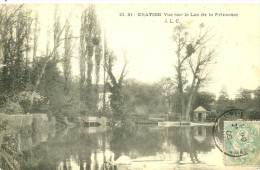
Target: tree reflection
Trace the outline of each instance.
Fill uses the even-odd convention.
[[[147,126],[143,127],[139,126],[137,127],[121,127],[99,133],[84,133],[83,131],[77,132],[77,130],[71,130],[66,133],[64,132],[58,132],[55,137],[49,139],[45,142],[40,143],[35,147],[23,151],[23,158],[22,169],[26,169],[30,170],[35,169],[58,169],[63,170],[68,169],[66,170],[72,169],[70,165],[72,161],[79,165],[77,165],[80,170],[87,169],[91,170],[98,169],[115,169],[114,161],[124,153],[132,158],[145,156],[154,155],[158,152],[162,151],[162,144],[165,139],[164,130],[153,129]],[[39,141],[39,139],[35,140],[33,141]],[[36,138],[41,135],[37,135]]]
[[[111,149],[114,151],[115,155],[115,159],[117,159],[123,153],[130,156],[131,158],[135,158],[143,156],[153,155],[162,150],[162,144],[164,140],[163,131],[164,130],[158,130],[150,129],[149,126],[135,126],[131,127],[124,127],[115,129],[113,135],[111,142]]]
[[[13,134],[12,135],[8,134],[10,135],[4,135],[1,140],[0,145],[0,166],[1,168],[15,170],[20,168],[19,164],[19,160],[20,154],[17,147],[17,143]]]
[[[180,127],[180,139],[182,142],[182,144],[179,149],[180,149],[180,156],[179,161],[180,163],[183,159],[183,153],[186,152],[190,154],[190,158],[193,163],[195,163],[195,161],[200,162],[198,159],[196,147],[195,149],[195,142],[196,142],[191,134],[191,130],[190,127]]]
[[[107,170],[116,170],[115,161],[124,154],[132,159],[136,159],[148,156],[155,156],[159,153],[165,154],[166,152],[178,157],[178,163],[184,163],[187,158],[186,152],[191,163],[202,163],[198,153],[204,152],[208,152],[215,146],[212,144],[211,131],[212,130],[205,127],[174,127],[166,128],[154,126],[124,126],[100,132],[90,133],[89,129],[71,129],[68,131],[60,131],[53,135],[53,131],[40,131],[36,134],[32,134],[22,135],[17,138],[22,155],[19,159],[19,167],[14,169],[39,170],[50,170],[54,169],[63,170],[70,170],[76,167],[81,170]],[[177,153],[170,148],[172,143],[175,146]]]
[[[179,151],[178,163],[182,164],[185,163],[202,163],[198,156],[198,153],[203,152],[208,152],[214,147],[212,144],[212,138],[210,134],[210,130],[205,127],[195,127],[185,126],[181,126],[176,128],[171,129],[172,131],[171,138],[173,143],[177,148],[178,153]],[[186,160],[184,160],[184,153],[188,153],[190,161]]]
[[[0,116],[0,169],[8,169],[15,170],[20,168],[19,162],[20,154],[18,145],[14,129],[9,126],[7,121],[1,118]]]

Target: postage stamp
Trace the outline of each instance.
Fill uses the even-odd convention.
[[[224,156],[224,164],[228,166],[255,166],[260,165],[260,121],[242,121],[237,120],[235,121],[224,121],[224,151],[225,155]]]

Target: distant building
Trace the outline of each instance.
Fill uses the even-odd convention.
[[[200,106],[194,110],[193,113],[193,121],[197,122],[198,121],[205,121],[206,119],[207,110],[205,109],[201,106]]]

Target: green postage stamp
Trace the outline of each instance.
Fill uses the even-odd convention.
[[[245,121],[241,120],[243,121],[224,121],[224,154],[225,152],[224,161],[225,165],[236,166],[256,166],[260,165],[260,121]]]

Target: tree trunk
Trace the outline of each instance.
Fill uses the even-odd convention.
[[[191,90],[189,96],[189,97],[186,109],[186,118],[189,117],[190,119],[190,115],[193,108],[194,103],[197,93],[200,83],[200,80],[197,81],[197,83],[195,83],[195,79],[194,77],[192,84]]]
[[[185,115],[187,120],[189,119],[190,122],[190,115],[192,107],[192,102],[193,104],[192,99],[193,101],[194,92],[192,92],[189,96],[189,98],[187,104],[186,111]]]
[[[178,76],[177,74],[178,78],[178,91],[181,102],[181,113],[180,118],[181,116],[181,121],[182,121],[185,115],[185,99],[183,91],[183,81],[181,73],[181,64],[179,59],[178,58],[178,63],[177,72]],[[179,56],[179,53],[176,54]],[[186,117],[185,118],[186,120]]]

